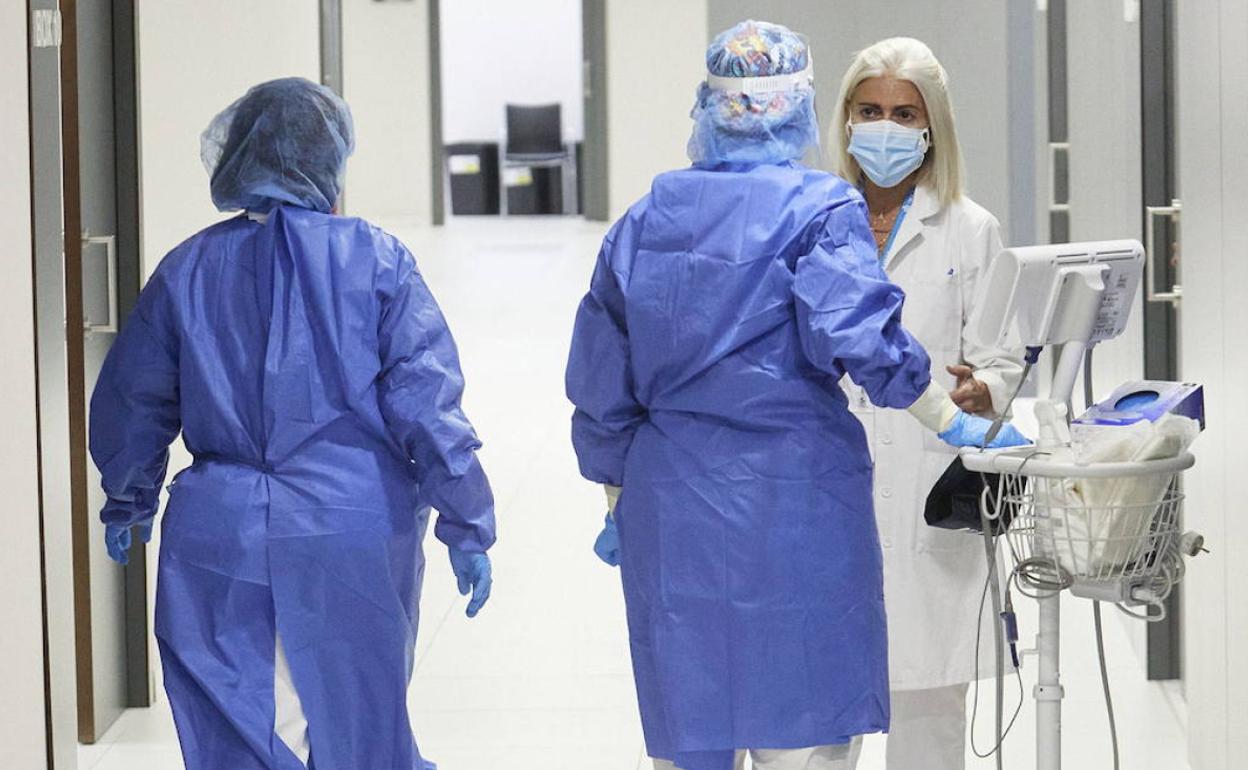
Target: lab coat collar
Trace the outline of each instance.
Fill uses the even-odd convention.
[[[890,252],[886,255],[884,266],[886,270],[891,267],[911,242],[917,238],[921,238],[924,230],[934,225],[932,221],[941,210],[940,201],[929,187],[920,183],[916,187],[911,205],[891,246]]]

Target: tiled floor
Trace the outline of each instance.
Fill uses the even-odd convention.
[[[498,497],[500,539],[494,555],[496,580],[491,602],[476,620],[466,620],[441,549],[431,541],[416,673],[409,700],[421,749],[444,770],[628,770],[647,768],[634,701],[617,573],[598,563],[589,548],[600,525],[601,491],[579,479],[567,437],[569,408],[562,394],[562,373],[573,312],[587,281],[604,227],[575,220],[517,220],[509,222],[460,220],[441,230],[393,227],[415,253],[459,341],[468,387],[466,409],[487,444],[482,455]],[[1177,699],[1170,690],[1145,682],[1123,626],[1111,613],[1106,624],[1125,768],[1137,770],[1186,770],[1185,743]],[[1087,602],[1064,601],[1065,756],[1068,767],[1080,770],[1112,766]],[[172,770],[182,767],[166,703],[150,709],[128,711],[99,744],[80,749],[81,770]],[[1006,767],[1014,770],[1034,768],[1030,702],[1006,745]],[[860,769],[883,770],[882,739],[870,739]],[[1033,610],[1022,601],[1024,639],[1034,633]],[[980,744],[990,743],[991,722],[981,713]],[[990,770],[991,760],[971,760],[969,767]],[[1011,704],[1017,696],[1016,684],[1006,691]]]

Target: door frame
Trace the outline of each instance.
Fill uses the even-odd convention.
[[[92,609],[90,597],[90,546],[99,533],[87,504],[87,439],[83,320],[83,291],[77,67],[77,0],[26,0],[30,37],[31,210],[34,239],[32,265],[35,281],[35,319],[40,537],[43,575],[45,708],[49,767],[73,767],[79,740],[92,741],[97,737],[93,709]],[[114,40],[117,235],[119,256],[118,301],[123,315],[135,305],[139,290],[139,232],[134,0],[110,2]],[[119,620],[126,628],[124,659],[113,664],[126,667],[125,706],[149,705],[146,569],[143,546],[138,545],[123,579],[126,600]]]
[[[95,666],[102,664],[126,666],[125,691],[120,707],[150,706],[146,546],[136,542],[122,577],[124,602],[118,622],[124,627],[124,660],[98,662],[94,647],[95,626],[92,599],[91,543],[99,533],[89,501],[87,401],[83,327],[84,318],[82,233],[78,55],[78,0],[60,0],[62,28],[60,96],[61,110],[61,167],[67,370],[69,413],[69,477],[71,504],[79,742],[94,743],[111,724],[100,724],[95,689]],[[125,319],[137,301],[140,288],[137,65],[137,44],[134,0],[114,0],[108,4],[112,53],[114,197],[116,205],[117,286],[119,317]]]
[[[583,168],[577,170],[583,191],[583,216],[588,220],[606,222],[610,217],[609,182],[608,102],[608,83],[607,74],[609,37],[606,0],[582,0],[582,43],[583,57],[584,133]]]
[[[343,93],[343,39],[342,0],[320,0],[319,31],[321,83],[342,97]]]
[[[76,235],[82,233],[78,93],[77,0],[60,0],[62,43],[60,48],[61,172],[63,237],[62,249],[65,295],[65,331],[69,442],[69,482],[71,506],[72,538],[77,689],[78,735],[80,743],[94,743],[96,739],[92,606],[91,601],[90,539],[91,533],[87,486],[87,424],[85,410],[77,408],[86,403],[83,325],[84,314],[81,239]]]
[[[118,296],[119,316],[123,328],[137,302],[143,282],[141,255],[139,150],[138,49],[137,0],[113,0],[112,6],[116,216],[116,231],[118,258]],[[152,704],[152,686],[148,618],[148,590],[147,545],[139,541],[133,548],[131,561],[125,568],[125,600],[127,695],[127,707],[146,707]]]
[[[1142,191],[1141,212],[1144,230],[1154,226],[1145,213],[1145,208],[1167,206],[1177,197],[1176,129],[1174,75],[1175,46],[1174,9],[1171,0],[1142,0],[1140,11],[1141,59],[1141,137]],[[1144,301],[1144,371],[1147,379],[1174,381],[1181,377],[1178,362],[1178,313],[1171,303]],[[1173,591],[1166,602],[1166,619],[1147,624],[1147,675],[1150,680],[1181,679],[1182,653],[1182,591]],[[1173,277],[1168,258],[1154,261],[1150,254],[1145,270],[1161,268],[1156,276],[1158,286],[1171,286]],[[1155,239],[1167,258],[1171,256],[1170,238]]]
[[[1048,177],[1049,215],[1048,230],[1050,243],[1064,243],[1070,240],[1069,172],[1068,57],[1066,0],[1049,0],[1046,17],[1047,74],[1048,98]]]
[[[443,111],[441,19],[441,0],[431,0],[428,4],[428,39],[427,43],[429,83],[430,143],[431,223],[437,227],[446,223],[447,196],[447,186],[443,132]]]
[[[61,55],[64,25],[57,0],[26,0],[29,28],[30,155],[31,159],[32,265],[34,285],[39,487],[43,583],[46,713],[49,768],[74,765],[78,731],[76,649],[74,528],[70,490],[64,480],[70,476],[70,462],[66,355],[66,288],[62,176]]]
[[[342,0],[320,0],[318,25],[320,70],[320,82],[340,97],[344,97],[343,42],[343,13]],[[337,203],[338,211],[345,211],[346,191],[341,189]]]

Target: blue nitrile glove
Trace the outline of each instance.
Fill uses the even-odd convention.
[[[457,579],[459,593],[466,596],[471,591],[472,597],[468,605],[466,614],[470,618],[475,617],[489,598],[492,585],[492,566],[487,554],[480,552],[468,552],[452,547],[449,550],[452,569]]]
[[[955,447],[982,447],[985,438],[993,423],[989,419],[959,411],[948,428],[938,434],[940,439]],[[992,449],[1026,445],[1033,443],[1011,424],[1005,423],[993,440],[986,448]]]
[[[121,565],[128,565],[129,553],[132,543],[132,536],[131,529],[137,531],[140,540],[145,543],[149,542],[152,534],[152,524],[148,522],[134,525],[130,527],[114,524],[106,524],[105,540],[108,554],[111,559]]]
[[[610,566],[615,567],[619,566],[620,560],[620,543],[618,531],[613,516],[609,513],[606,517],[604,528],[597,538],[594,547],[595,554],[604,562]]]

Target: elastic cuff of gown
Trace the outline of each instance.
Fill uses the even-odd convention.
[[[491,535],[483,540],[479,531],[471,527],[466,527],[439,514],[435,529],[436,538],[449,548],[454,548],[466,553],[486,553],[495,541],[495,537]]]
[[[155,518],[155,513],[137,513],[123,505],[106,505],[100,514],[100,519],[106,526],[125,527],[130,527],[138,525],[153,525]]]
[[[922,425],[935,433],[941,433],[951,425],[958,412],[958,408],[951,398],[947,390],[934,379],[923,392],[907,409]]]
[[[622,491],[622,487],[606,484],[604,488],[607,500],[608,508],[608,513],[613,515],[619,498]]]

